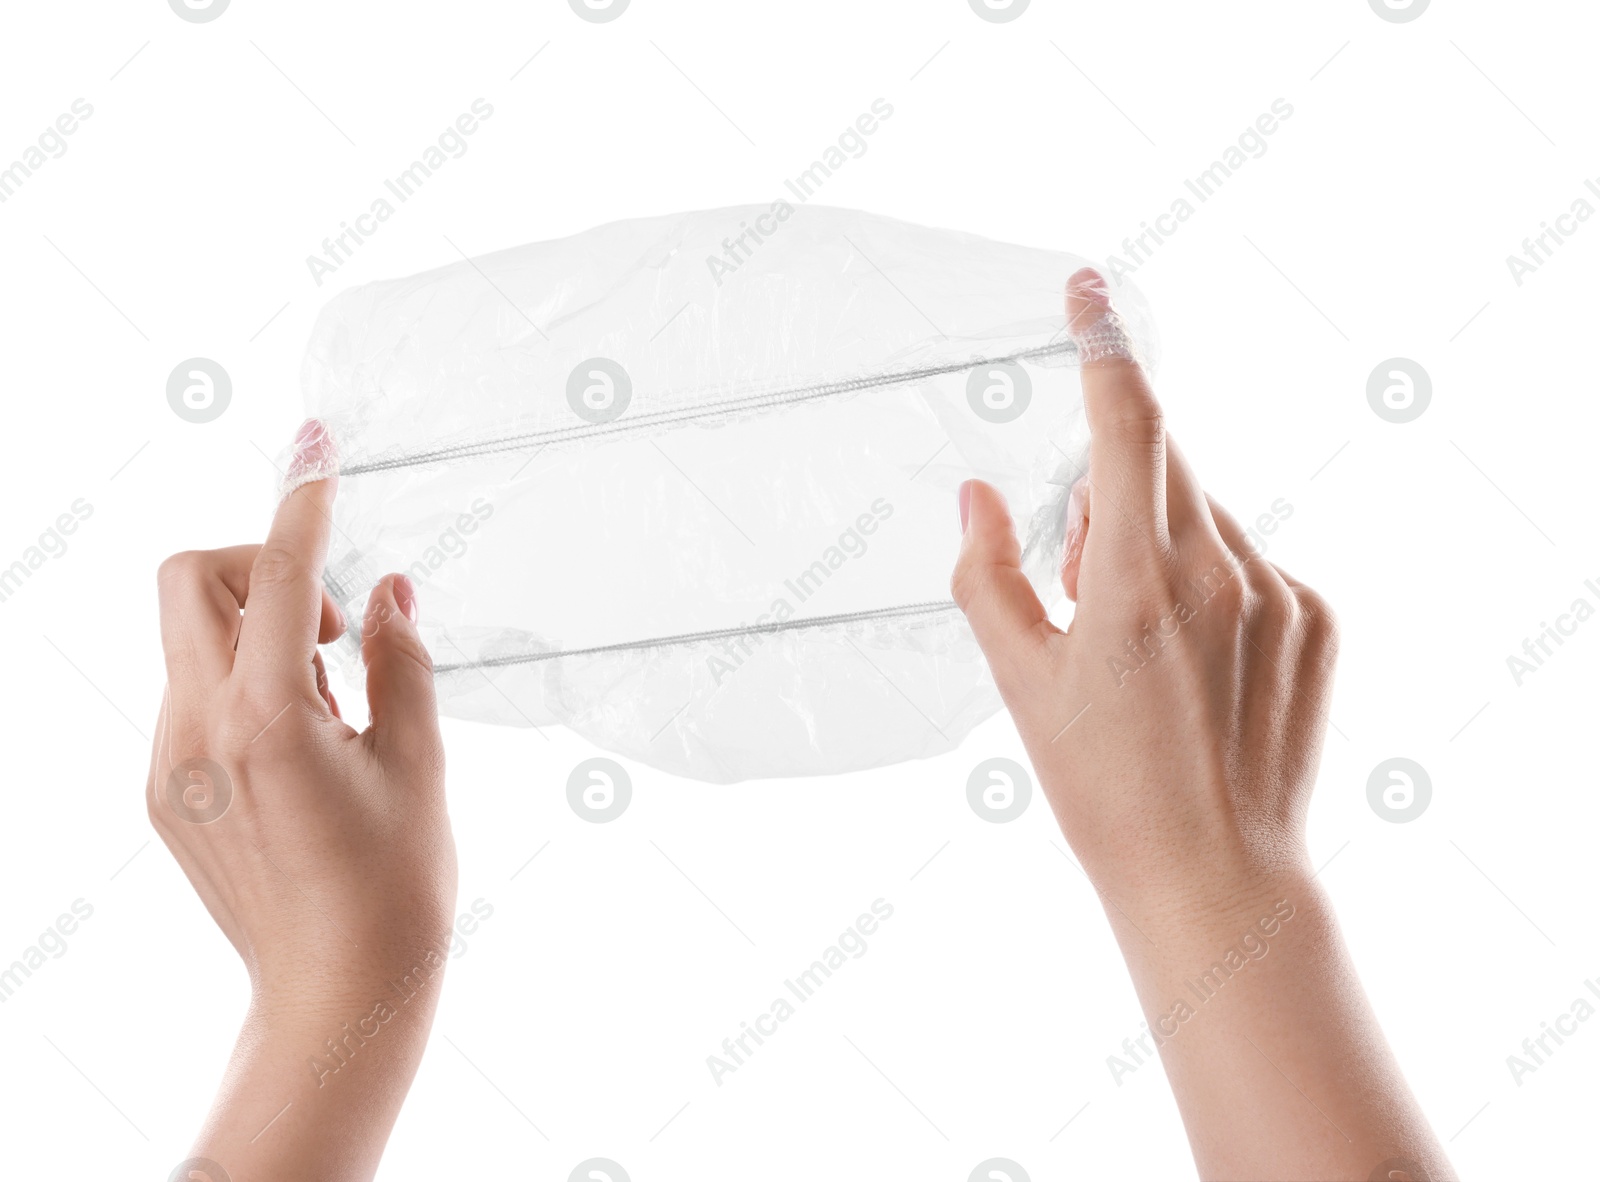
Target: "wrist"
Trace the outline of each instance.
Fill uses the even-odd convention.
[[[1128,948],[1128,936],[1139,944],[1172,949],[1230,943],[1252,929],[1268,936],[1294,916],[1323,910],[1325,897],[1309,866],[1297,860],[1280,864],[1214,862],[1183,875],[1147,875],[1106,885],[1095,883],[1115,932]]]
[[[409,1030],[413,1033],[397,1041],[424,1040],[444,985],[445,956],[434,948],[418,948],[408,953],[302,964],[290,972],[262,972],[254,976],[249,1021],[275,1039],[290,1037],[320,1045],[354,1035],[355,1040],[378,1037],[385,1031]]]
[[[223,1083],[193,1152],[223,1164],[234,1177],[314,1177],[340,1180],[370,1179],[425,1050],[443,980],[444,960],[438,955],[395,973],[321,973],[291,980],[276,975],[259,981]]]

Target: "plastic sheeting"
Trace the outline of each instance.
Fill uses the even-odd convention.
[[[670,772],[709,781],[835,773],[946,752],[1001,705],[983,658],[948,591],[959,540],[956,486],[973,475],[999,486],[1018,521],[1028,574],[1047,604],[1057,603],[1066,495],[1088,459],[1074,344],[1064,331],[1063,283],[1086,260],[853,212],[779,203],[617,223],[345,292],[328,305],[316,326],[302,372],[309,413],[327,423],[339,445],[342,476],[326,582],[354,622],[375,579],[396,570],[415,580],[444,713],[506,725],[565,725],[601,748]],[[1123,285],[1117,308],[1132,345],[1149,358],[1154,336],[1142,301]],[[345,667],[359,677],[356,635],[345,638]]]

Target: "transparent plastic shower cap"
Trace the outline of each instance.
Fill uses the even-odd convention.
[[[1127,284],[1116,289],[1117,318],[1077,343],[1065,332],[1063,284],[1086,260],[844,210],[777,203],[622,222],[342,293],[322,312],[302,369],[307,408],[337,440],[342,475],[326,583],[354,622],[374,581],[391,570],[413,577],[444,714],[508,725],[566,726],[604,750],[680,775],[714,782],[845,772],[946,752],[1001,705],[985,663],[948,589],[959,540],[955,488],[973,475],[997,485],[1013,507],[1029,577],[1047,604],[1056,603],[1069,487],[1086,469],[1088,440],[1076,370],[1081,350],[1125,352],[1153,362],[1154,334],[1144,302]],[[340,662],[359,681],[359,625],[352,626]]]

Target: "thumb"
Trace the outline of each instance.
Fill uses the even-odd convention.
[[[370,595],[362,629],[362,657],[367,670],[366,686],[371,723],[368,733],[381,755],[393,755],[402,760],[434,758],[442,744],[438,725],[432,662],[416,626],[418,611],[415,587],[407,575],[391,574],[382,579]]]
[[[959,493],[964,538],[952,580],[952,596],[965,615],[998,680],[1004,668],[1028,661],[1058,631],[1049,622],[1046,611],[1020,567],[1021,551],[1004,498],[995,488],[979,480],[965,481]]]

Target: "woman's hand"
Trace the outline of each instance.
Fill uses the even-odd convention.
[[[1318,595],[1262,558],[1238,523],[1210,499],[1166,432],[1162,410],[1128,346],[1100,275],[1085,269],[1067,284],[1067,325],[1080,345],[1085,406],[1093,441],[1089,474],[1073,492],[1063,582],[1078,608],[1066,633],[1054,627],[1020,567],[1020,551],[1004,501],[994,489],[974,480],[961,488],[962,550],[952,582],[1059,822],[1105,904],[1146,1012],[1148,1029],[1124,1045],[1129,1072],[1159,1052],[1178,1100],[1202,1177],[1366,1180],[1379,1166],[1439,1182],[1451,1169],[1389,1052],[1308,862],[1304,826],[1328,714],[1336,647],[1333,616]]]
[[[1163,415],[1140,366],[1128,356],[1100,277],[1089,270],[1074,276],[1068,295],[1068,327],[1090,345],[1081,374],[1093,445],[1090,474],[1073,490],[1063,581],[1078,609],[1066,634],[1053,626],[1019,567],[1020,553],[1004,501],[994,489],[975,480],[962,487],[963,543],[952,589],[979,639],[1062,828],[1094,882],[1115,899],[1126,893],[1181,911],[1256,878],[1306,870],[1304,823],[1325,729],[1337,641],[1332,613],[1317,594],[1260,557],[1240,525],[1209,497],[1165,430]]]
[[[371,725],[359,733],[341,719],[316,648],[344,631],[343,615],[320,585],[336,486],[332,440],[312,421],[301,430],[285,497],[263,545],[175,555],[160,568],[161,628],[168,680],[146,789],[150,820],[243,960],[251,983],[251,1008],[226,1079],[194,1154],[220,1164],[234,1182],[290,1177],[367,1178],[372,1174],[422,1052],[440,990],[457,885],[454,847],[445,806],[443,755],[435,708],[431,662],[416,631],[416,591],[403,576],[387,576],[372,593],[361,633]]]

